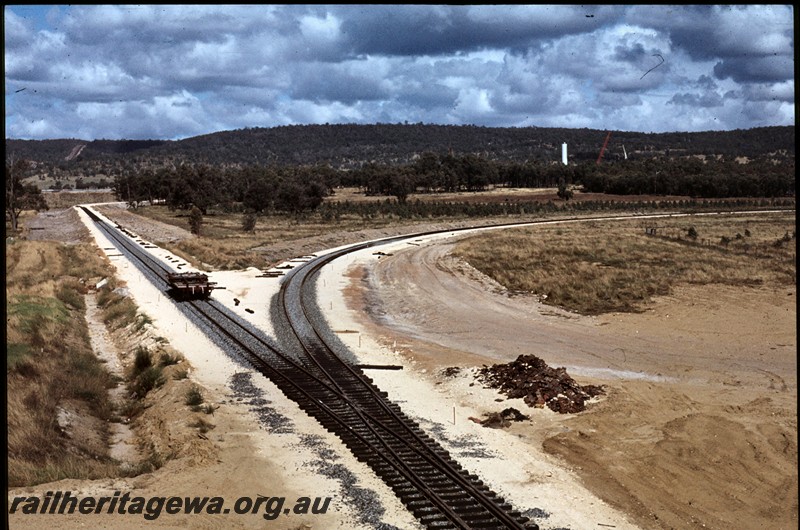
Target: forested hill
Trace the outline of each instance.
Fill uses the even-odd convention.
[[[65,170],[75,169],[109,171],[131,168],[154,167],[185,162],[227,166],[254,165],[292,165],[329,164],[336,168],[354,168],[369,163],[387,165],[406,164],[423,152],[465,154],[472,154],[498,161],[557,161],[561,159],[561,143],[567,143],[571,162],[596,160],[609,131],[585,129],[548,128],[504,128],[410,124],[378,124],[373,125],[312,125],[253,128],[213,133],[177,141],[155,140],[94,140],[67,139],[34,141],[6,139],[6,155]],[[795,126],[777,126],[731,131],[652,133],[612,131],[604,157],[607,161],[623,157],[623,147],[630,159],[657,156],[717,155],[752,158],[769,157],[774,159],[795,158]]]

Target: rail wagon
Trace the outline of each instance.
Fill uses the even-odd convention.
[[[209,297],[217,282],[209,282],[208,274],[195,272],[186,272],[182,273],[168,273],[167,280],[170,287],[169,292],[174,298],[182,300],[195,299],[205,299]]]

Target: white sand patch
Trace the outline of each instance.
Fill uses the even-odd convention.
[[[84,298],[86,306],[86,320],[89,331],[90,342],[93,350],[111,375],[117,377],[120,381],[124,379],[124,372],[120,357],[120,353],[110,337],[105,325],[103,324],[99,309],[96,303],[96,294],[86,294]],[[129,425],[121,422],[109,422],[110,439],[109,455],[116,460],[129,464],[133,464],[141,459],[141,454],[135,444],[134,434]],[[109,390],[109,398],[116,406],[123,402],[126,390],[124,385],[117,383],[115,387]]]
[[[605,379],[638,380],[657,382],[676,381],[676,378],[664,376],[659,374],[652,374],[644,372],[636,372],[628,370],[618,370],[606,368],[597,368],[577,366],[568,366],[564,367],[574,376],[584,376]]]

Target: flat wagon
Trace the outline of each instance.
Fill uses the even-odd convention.
[[[170,287],[170,294],[175,298],[180,300],[197,299],[205,299],[209,297],[217,282],[210,282],[207,274],[196,272],[185,272],[183,273],[168,273],[167,280]]]

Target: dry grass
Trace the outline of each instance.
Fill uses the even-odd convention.
[[[457,246],[456,254],[510,290],[540,295],[545,303],[586,314],[643,310],[654,296],[668,294],[677,284],[777,285],[796,284],[796,262],[795,217],[793,213],[729,216],[686,217],[645,221],[595,222],[570,225],[546,225],[476,236],[465,240]],[[698,234],[696,240],[688,239],[687,235],[692,225]],[[657,236],[647,235],[644,228],[657,226]]]
[[[92,351],[84,314],[84,286],[78,273],[107,274],[106,266],[89,246],[66,247],[56,242],[16,241],[6,246],[7,348],[8,480],[11,486],[27,485],[65,478],[97,478],[112,473],[116,466],[95,443],[77,437],[72,439],[60,427],[57,420],[58,409],[68,403],[77,406],[102,426],[113,415],[107,392],[112,380]],[[107,439],[108,432],[99,432],[100,439]]]
[[[49,242],[20,241],[6,245],[6,293],[10,297],[17,293],[25,293],[31,295],[54,296],[56,289],[56,278],[63,268],[62,258],[57,246]]]
[[[55,459],[46,459],[42,462],[34,463],[16,460],[13,469],[9,466],[9,486],[20,485],[32,485],[52,482],[68,478],[92,480],[117,475],[117,466],[114,462],[104,461],[88,461],[85,456],[66,455],[60,455]]]
[[[200,433],[204,434],[215,428],[216,426],[207,421],[202,418],[196,418],[195,420],[189,423],[189,426],[197,429]]]
[[[43,195],[50,209],[55,209],[66,208],[80,204],[104,202],[114,202],[116,198],[113,192],[105,191],[83,191],[79,192],[45,192]]]
[[[435,201],[479,201],[488,202],[494,200],[504,201],[508,198],[515,200],[557,200],[557,188],[518,188],[496,187],[490,186],[487,190],[480,192],[462,191],[458,192],[420,193],[410,193],[408,200]],[[325,202],[367,202],[392,200],[396,197],[388,195],[366,195],[363,189],[345,187],[336,189],[334,194],[325,198]]]
[[[103,320],[110,329],[128,327],[135,334],[151,321],[140,312],[131,298],[114,292],[119,285],[108,262],[100,257],[96,248],[87,244],[65,245],[56,242],[20,240],[7,244],[7,346],[8,480],[11,487],[32,485],[66,478],[91,479],[135,474],[160,467],[161,457],[153,455],[132,470],[112,460],[108,454],[108,424],[121,414],[131,416],[145,408],[142,398],[150,391],[164,384],[174,374],[173,366],[182,358],[161,340],[154,355],[161,354],[161,363],[146,350],[127,382],[133,398],[122,410],[114,410],[107,391],[116,384],[91,348],[86,320],[84,295],[89,291],[87,287],[105,276],[110,281],[96,296]],[[59,424],[58,413],[67,408],[75,418],[76,434]]]
[[[265,268],[275,265],[257,249],[329,234],[379,228],[397,224],[397,219],[379,218],[365,220],[359,217],[344,217],[336,221],[322,219],[317,215],[295,218],[280,215],[259,217],[255,230],[252,234],[242,230],[243,214],[210,214],[204,217],[201,237],[174,242],[157,242],[163,247],[201,269],[208,269],[207,265],[221,269],[242,269],[250,266]],[[188,217],[185,212],[171,211],[162,205],[137,209],[135,213],[152,219],[189,230]]]
[[[359,189],[343,188],[325,199],[325,203],[347,203],[355,207],[339,209],[322,209],[299,217],[280,214],[260,216],[254,231],[245,231],[242,226],[246,214],[213,212],[203,217],[202,235],[174,242],[152,237],[156,243],[201,269],[241,269],[252,266],[264,269],[293,256],[291,249],[306,248],[309,252],[364,240],[359,234],[369,230],[376,232],[392,230],[392,235],[399,235],[398,228],[413,233],[418,227],[468,221],[478,224],[482,222],[500,222],[532,220],[543,216],[578,215],[582,212],[591,213],[595,208],[619,210],[629,205],[631,209],[662,208],[668,204],[677,209],[689,207],[687,197],[644,196],[640,195],[618,196],[579,192],[563,211],[557,208],[568,205],[557,198],[556,189],[530,189],[498,188],[482,193],[464,192],[444,194],[414,194],[408,202],[458,205],[452,208],[438,209],[435,214],[423,209],[411,209],[404,214],[395,208],[381,209],[363,208],[364,203],[379,205],[396,199],[385,196],[367,196]],[[138,208],[134,213],[189,231],[188,213],[158,205]],[[501,208],[473,209],[462,207],[473,203],[501,205]],[[507,206],[519,204],[539,205],[528,210],[528,206]],[[703,201],[710,203],[699,207],[706,208],[715,201]],[[309,244],[314,237],[318,241]]]

